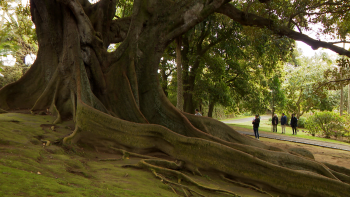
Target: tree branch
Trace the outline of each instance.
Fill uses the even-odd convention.
[[[109,40],[108,41],[108,44],[114,43],[118,43],[123,41],[126,37],[131,23],[131,18],[129,17],[125,17],[127,18],[116,19],[118,20],[113,20],[110,26],[110,28],[107,35],[109,37],[105,39]]]
[[[163,43],[170,41],[186,32],[193,27],[202,21],[215,11],[221,6],[230,2],[232,0],[212,0],[209,4],[203,5],[204,7],[200,10],[195,10],[200,7],[198,5],[200,4],[197,4],[197,8],[193,7],[193,9],[192,10],[188,10],[181,16],[184,16],[180,18],[177,20],[181,20],[183,22],[175,21],[172,23],[177,24],[182,24],[178,27],[174,27],[172,31],[165,36],[164,39]],[[178,16],[178,12],[177,15],[175,16]]]
[[[297,32],[288,28],[277,25],[273,20],[264,18],[253,14],[245,13],[235,7],[231,4],[225,4],[218,9],[217,12],[226,15],[235,21],[245,26],[253,26],[263,28],[267,28],[276,34],[283,36],[286,36],[295,40],[302,41],[310,46],[315,50],[321,47],[329,49],[341,55],[346,55],[344,56],[350,57],[350,52],[340,47],[336,46],[331,43],[326,42],[313,39],[306,35]]]
[[[85,13],[82,6],[81,5],[77,0],[60,0],[58,1],[68,6],[73,13],[75,17],[78,22],[78,26],[80,34],[81,40],[81,42],[88,44],[91,44],[94,39],[94,29],[91,22],[89,18]]]
[[[343,79],[339,80],[329,81],[321,85],[322,86],[327,84],[339,82],[346,81],[350,81],[350,78],[346,78],[348,79]]]

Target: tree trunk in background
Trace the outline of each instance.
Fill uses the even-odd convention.
[[[344,93],[343,88],[344,88],[342,84],[341,85],[341,91],[340,95],[341,93],[340,104],[340,116],[344,115],[343,114],[344,98]],[[343,70],[341,66],[340,71],[340,79],[342,79],[342,74]],[[345,42],[343,42],[343,47],[345,50]]]
[[[348,96],[347,100],[348,98],[347,112],[349,115],[350,113],[350,84],[348,84]]]
[[[75,121],[75,129],[72,134],[59,140],[64,144],[78,144],[88,148],[111,152],[116,149],[147,155],[156,153],[164,155],[164,159],[148,161],[154,164],[145,166],[146,160],[142,160],[138,166],[157,173],[170,173],[174,177],[185,177],[184,170],[199,175],[206,173],[219,174],[229,185],[233,180],[258,189],[272,192],[277,195],[294,196],[350,196],[350,173],[346,170],[340,170],[336,167],[322,164],[292,151],[284,151],[276,147],[271,147],[259,141],[242,135],[223,123],[211,118],[197,116],[183,112],[174,107],[166,97],[159,82],[159,63],[165,49],[170,43],[229,2],[220,0],[205,1],[199,0],[168,1],[160,0],[134,0],[132,17],[115,20],[116,0],[102,0],[92,5],[86,0],[30,0],[32,17],[35,24],[39,43],[39,52],[35,62],[24,76],[16,82],[6,86],[0,90],[0,108],[7,110],[16,109],[30,109],[33,113],[48,109],[56,116],[55,124],[71,118]],[[115,52],[108,53],[107,49],[110,44],[122,42]],[[180,184],[187,184],[188,178],[178,184],[183,188]]]
[[[164,58],[161,62],[160,75],[161,73],[161,86],[163,91],[166,96],[167,98],[168,96],[168,78],[170,74],[166,74],[166,69],[167,59]]]
[[[340,95],[341,93],[340,100],[340,110],[339,108],[340,112],[340,116],[344,115],[343,114],[344,99],[344,95],[343,86],[341,83],[341,88]],[[340,76],[342,80],[342,68],[340,68]]]
[[[176,39],[176,55],[177,73],[177,105],[176,107],[181,111],[183,111],[183,87],[182,72],[181,55],[181,51],[182,41],[181,36],[177,38]]]
[[[185,92],[184,97],[184,106],[185,112],[190,113],[194,113],[195,107],[196,109],[196,104],[197,104],[194,99],[193,96],[195,85],[196,77],[196,73],[199,67],[199,60],[196,60],[192,66],[190,70],[188,70],[188,74],[187,79],[185,82],[184,87]]]
[[[208,116],[208,117],[212,117],[215,104],[215,102],[209,102]]]

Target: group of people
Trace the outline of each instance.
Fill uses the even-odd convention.
[[[252,121],[255,138],[259,140],[259,133],[258,129],[260,124],[260,120],[259,115],[258,113]],[[295,116],[295,114],[292,114],[292,117],[290,123],[291,128],[292,126],[293,135],[296,135],[297,133],[297,123],[298,119]],[[287,117],[283,112],[280,121],[282,132],[282,134],[285,134],[285,130],[287,123]],[[279,122],[279,120],[276,114],[275,113],[272,119],[273,131],[277,133],[277,126]],[[195,109],[195,115],[200,116],[202,116],[198,109]]]
[[[258,130],[260,122],[260,119],[258,113],[252,121],[255,138],[259,140],[259,134]],[[298,120],[295,116],[295,114],[292,114],[290,125],[292,127],[293,135],[296,135],[297,133],[297,124]],[[287,123],[287,117],[283,112],[280,121],[282,132],[282,134],[285,134],[285,130]],[[272,119],[273,131],[277,133],[277,126],[279,122],[279,120],[276,114],[275,113]]]

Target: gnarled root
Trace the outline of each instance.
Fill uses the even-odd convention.
[[[144,154],[150,152],[161,152],[169,156],[170,159],[184,161],[183,168],[193,171],[200,170],[216,172],[249,185],[257,185],[266,191],[301,196],[305,195],[316,196],[333,196],[346,195],[350,193],[350,185],[342,182],[331,173],[327,167],[310,159],[279,151],[271,151],[250,146],[231,143],[231,147],[221,144],[203,139],[183,136],[173,132],[166,128],[158,125],[133,123],[114,118],[79,102],[78,99],[77,118],[77,125],[81,131],[74,140],[78,140],[82,143],[92,144],[106,148],[115,147],[139,154]],[[151,160],[148,162],[141,162],[137,165],[144,165],[148,168],[151,166],[159,173],[163,175],[170,171],[165,168],[155,167]],[[185,176],[179,175],[182,180],[186,180]],[[171,174],[178,174],[174,169]]]
[[[187,195],[186,191],[190,193],[196,193],[197,195],[204,196],[187,186],[183,184],[181,184],[185,182],[187,184],[192,185],[198,188],[199,189],[208,191],[213,192],[218,192],[223,194],[227,194],[230,196],[239,196],[233,192],[216,188],[212,188],[201,184],[195,181],[191,178],[178,170],[182,169],[182,162],[179,164],[172,162],[164,160],[156,160],[144,159],[146,160],[141,160],[138,164],[134,165],[126,165],[122,167],[134,167],[149,170],[158,178],[164,183],[167,184],[173,189],[174,193],[176,193],[175,189],[170,186],[172,186],[179,187],[183,192],[186,197]],[[177,182],[179,183],[176,183],[167,178],[165,175],[172,177],[177,177]],[[156,164],[159,164],[163,166],[159,166]]]
[[[221,175],[222,178],[227,181],[238,185],[241,186],[249,188],[257,191],[261,193],[266,194],[272,197],[274,196],[269,193],[258,188],[251,185],[246,184],[236,181],[230,179],[225,177],[224,175]]]

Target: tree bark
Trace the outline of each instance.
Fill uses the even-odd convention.
[[[177,105],[176,107],[181,111],[183,111],[183,81],[182,72],[183,72],[181,60],[181,54],[182,40],[181,36],[176,38],[176,55],[177,73]]]
[[[135,0],[132,17],[113,20],[116,6],[116,0],[102,0],[92,5],[86,0],[30,0],[32,17],[37,29],[39,48],[37,59],[28,72],[18,81],[5,87],[0,90],[0,108],[5,109],[29,108],[34,112],[49,109],[56,117],[55,124],[72,117],[75,123],[75,131],[63,139],[62,143],[77,143],[103,150],[113,147],[140,154],[159,152],[165,154],[172,160],[180,161],[179,168],[198,174],[202,171],[210,171],[221,175],[226,180],[234,180],[283,195],[294,196],[350,196],[350,185],[343,178],[349,179],[350,173],[339,175],[326,166],[309,158],[268,146],[261,142],[239,134],[228,126],[212,118],[195,116],[178,110],[167,99],[159,82],[158,66],[163,53],[167,45],[214,12],[229,1],[216,0],[208,1],[185,0],[176,2],[157,0]],[[122,42],[115,52],[107,53],[107,47],[114,41]]]
[[[212,117],[215,104],[215,102],[209,102],[208,116],[208,117]]]

